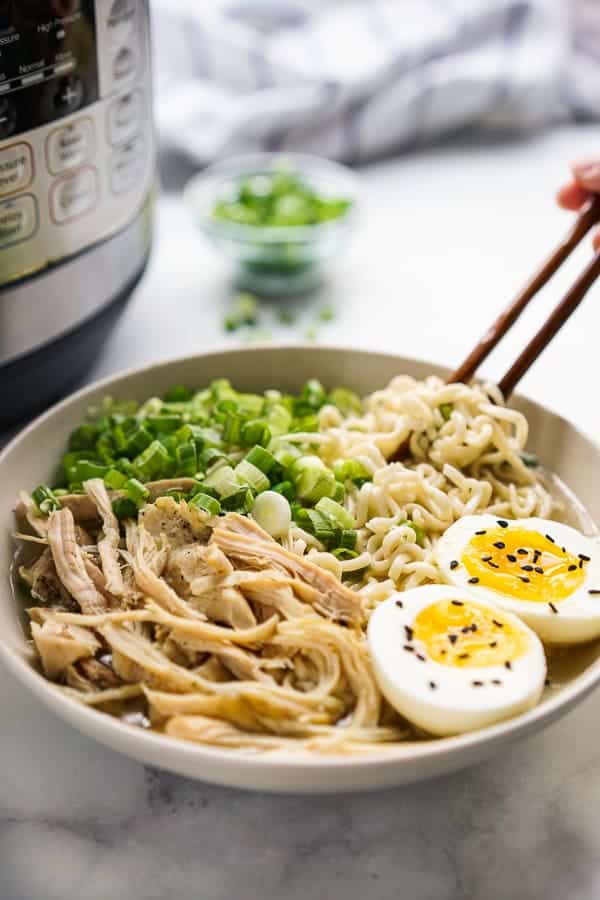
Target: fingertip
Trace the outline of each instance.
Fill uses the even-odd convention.
[[[596,228],[592,235],[592,243],[595,251],[600,251],[600,228]]]
[[[556,196],[557,202],[562,208],[572,211],[578,210],[588,198],[589,194],[581,185],[576,182],[570,182],[561,187],[558,191]]]

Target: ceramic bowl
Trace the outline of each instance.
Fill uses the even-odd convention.
[[[466,767],[502,750],[513,741],[544,728],[582,700],[600,682],[600,641],[583,646],[561,687],[553,690],[530,712],[473,733],[457,737],[389,745],[363,756],[321,756],[307,751],[260,754],[213,748],[181,742],[128,725],[72,700],[40,674],[26,633],[21,601],[14,598],[8,579],[13,553],[13,510],[18,491],[48,480],[63,449],[69,431],[81,422],[89,406],[98,403],[104,396],[143,399],[179,383],[201,386],[213,379],[226,376],[240,389],[259,392],[271,386],[294,392],[311,376],[327,385],[344,384],[363,395],[383,386],[396,374],[408,373],[419,378],[433,372],[443,375],[444,371],[428,363],[381,353],[338,348],[287,346],[283,347],[256,347],[211,353],[165,362],[111,377],[82,390],[51,409],[18,435],[0,456],[0,656],[8,671],[68,724],[120,752],[151,765],[205,781],[237,787],[278,792],[327,792],[358,791],[411,782]],[[527,399],[517,398],[514,404],[527,415],[530,425],[530,449],[573,490],[585,505],[594,521],[600,521],[600,449],[563,419]]]

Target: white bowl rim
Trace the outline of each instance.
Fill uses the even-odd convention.
[[[600,683],[600,656],[553,697],[548,697],[530,711],[479,730],[451,737],[380,745],[382,749],[354,755],[320,754],[304,750],[278,750],[252,754],[245,750],[216,748],[176,739],[129,725],[105,713],[84,705],[64,692],[38,672],[0,637],[0,657],[11,673],[48,707],[79,730],[131,757],[136,757],[133,744],[150,751],[165,748],[164,768],[178,771],[177,767],[169,764],[169,759],[204,761],[222,766],[230,762],[231,766],[251,777],[252,772],[280,770],[283,776],[287,770],[300,767],[321,770],[325,775],[341,768],[361,770],[394,767],[424,759],[449,756],[506,738],[516,738],[552,722],[560,714],[582,699]],[[0,452],[0,474],[6,458],[43,423],[71,405],[127,377],[224,354],[258,354],[274,350],[314,351],[378,356],[417,366],[430,366],[432,371],[450,371],[439,364],[390,352],[348,346],[298,343],[235,347],[215,347],[205,352],[177,356],[114,373],[77,390],[39,416],[14,437]],[[588,443],[600,454],[600,445],[573,425],[535,401],[528,401],[543,412],[547,412],[566,423],[573,433]],[[236,776],[230,784],[240,784]],[[132,744],[131,750],[121,743]]]

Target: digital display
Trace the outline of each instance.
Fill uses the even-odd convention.
[[[53,121],[84,107],[98,99],[98,81],[94,5],[93,0],[0,0],[0,140]]]

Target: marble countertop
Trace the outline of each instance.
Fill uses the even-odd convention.
[[[235,900],[302,900],[325,897],[347,900],[463,900],[591,900],[600,894],[600,694],[594,695],[558,724],[475,769],[419,785],[367,795],[308,798],[268,796],[215,788],[148,769],[86,739],[52,716],[3,671],[0,675],[0,768],[0,900]],[[553,206],[551,191],[564,174],[568,159],[600,148],[599,128],[573,128],[525,141],[484,145],[461,141],[364,169],[365,213],[351,248],[323,289],[303,303],[294,328],[277,325],[271,312],[264,318],[275,339],[294,340],[313,324],[325,302],[338,310],[334,322],[318,325],[318,341],[383,348],[447,363],[458,362],[501,307],[567,227],[567,218]],[[143,362],[240,340],[222,335],[221,322],[229,294],[224,269],[196,234],[177,194],[186,170],[181,164],[164,167],[165,192],[160,203],[155,253],[148,272],[90,378]],[[562,413],[593,434],[600,431],[600,407],[589,388],[599,383],[594,338],[600,333],[599,291],[595,291],[524,381],[523,390]],[[582,248],[486,367],[492,378],[500,375],[590,250]]]

